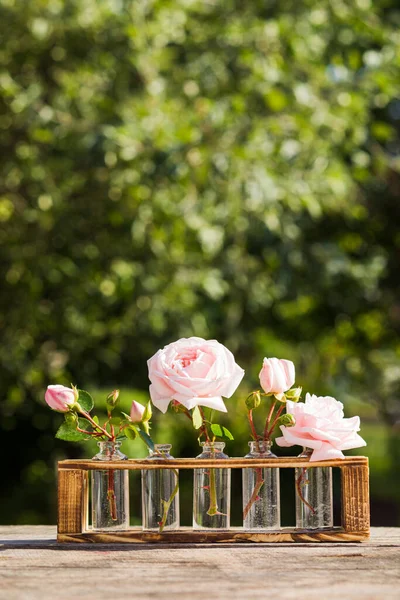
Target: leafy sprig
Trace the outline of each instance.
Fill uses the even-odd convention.
[[[255,441],[270,441],[277,425],[284,424],[287,426],[291,426],[295,424],[294,417],[288,414],[282,415],[284,409],[287,401],[298,402],[301,396],[302,391],[302,387],[294,387],[284,393],[277,394],[261,392],[260,390],[253,391],[246,398],[245,403],[247,410],[247,414],[252,436]],[[255,426],[253,418],[253,411],[261,406],[262,401],[262,397],[271,397],[272,401],[264,426],[263,436],[258,435]]]
[[[106,397],[107,419],[101,425],[98,416],[90,414],[94,407],[94,400],[88,391],[78,389],[73,386],[76,396],[76,402],[70,406],[68,412],[65,413],[64,422],[59,428],[56,434],[56,438],[66,441],[75,442],[80,442],[92,439],[114,442],[126,439],[134,440],[138,437],[152,450],[154,450],[154,444],[150,434],[150,420],[152,416],[151,402],[147,403],[140,422],[133,422],[129,415],[121,411],[120,416],[116,416],[114,412],[119,404],[119,390],[114,390]]]
[[[210,409],[208,414],[206,415],[204,408],[200,406],[195,406],[191,411],[178,402],[174,401],[173,400],[172,407],[175,412],[182,412],[190,419],[195,430],[199,431],[198,441],[202,441],[213,442],[219,439],[222,440],[234,440],[233,434],[224,426],[213,422],[213,417],[214,411]]]

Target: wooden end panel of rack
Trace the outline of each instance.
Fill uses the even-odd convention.
[[[341,497],[342,519],[342,525],[345,530],[349,530],[357,532],[363,532],[369,535],[370,525],[369,479],[369,471],[368,464],[362,466],[354,465],[343,466],[341,469]]]
[[[58,515],[57,528],[58,534],[70,533],[82,533],[87,527],[88,488],[88,471],[76,469],[59,469],[58,474]]]

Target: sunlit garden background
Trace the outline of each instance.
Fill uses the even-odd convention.
[[[396,0],[253,0],[249,2],[230,0],[0,0],[0,148],[0,226],[2,280],[0,300],[1,368],[0,434],[3,455],[0,494],[0,524],[56,522],[56,461],[67,457],[94,456],[94,444],[76,445],[53,439],[62,417],[45,407],[44,392],[48,383],[77,384],[105,403],[106,393],[120,386],[123,410],[128,411],[133,398],[144,403],[149,395],[146,360],[165,344],[187,335],[216,338],[231,350],[247,374],[220,421],[234,431],[235,441],[226,445],[229,456],[244,456],[250,438],[243,399],[256,386],[263,356],[287,358],[296,363],[298,384],[306,391],[334,396],[344,403],[346,415],[360,414],[367,447],[353,452],[370,456],[372,524],[400,525],[400,337],[400,9]],[[154,413],[152,434],[156,442],[172,442],[174,456],[196,456],[196,434],[183,415]],[[147,454],[143,443],[126,441],[123,451],[131,457]],[[182,491],[187,506],[191,505],[189,480]],[[294,500],[284,498],[287,515]]]

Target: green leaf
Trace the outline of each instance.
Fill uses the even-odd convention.
[[[137,430],[139,434],[139,435],[146,444],[151,450],[154,450],[154,443],[152,439],[148,434],[143,431],[139,429]]]
[[[76,428],[67,423],[63,423],[58,430],[55,437],[64,441],[79,442],[89,440],[91,436],[82,433],[76,430]]]
[[[218,424],[212,424],[211,426],[211,430],[212,432],[216,437],[223,438],[230,440],[234,440],[234,438],[231,432],[225,427]]]
[[[137,436],[137,431],[135,427],[131,426],[132,427],[127,427],[124,431],[125,434],[127,438],[131,440],[135,440]]]
[[[151,401],[149,400],[146,405],[145,408],[142,418],[142,422],[145,422],[150,420],[152,416],[152,410]]]
[[[93,409],[94,403],[92,396],[86,391],[84,390],[78,390],[79,395],[78,400],[79,405],[81,406],[84,411],[89,412]]]
[[[130,415],[125,413],[126,412],[121,411],[121,414],[125,417],[128,422],[131,422],[131,418]]]
[[[122,424],[122,419],[119,417],[114,417],[110,419],[109,423],[114,426],[120,426],[121,422]]]
[[[93,428],[91,423],[85,418],[79,417],[77,423],[79,427],[79,428],[84,429],[89,431],[93,431]],[[76,423],[75,426],[76,428]]]
[[[197,406],[193,409],[192,416],[193,425],[195,429],[199,429],[202,425],[203,423],[203,419],[200,410],[198,406]]]
[[[225,438],[231,441],[234,440],[234,437],[232,433],[227,428],[223,426],[222,428],[223,432]]]
[[[91,427],[99,432],[101,431],[99,422],[99,418],[97,416],[93,416],[93,420],[96,424],[98,427],[97,429],[93,427],[91,423],[85,419],[84,419],[90,427]],[[88,428],[86,427],[85,427],[86,429]]]

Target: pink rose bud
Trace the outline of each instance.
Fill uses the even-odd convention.
[[[76,401],[76,395],[73,389],[66,387],[62,385],[48,385],[45,395],[45,400],[48,405],[54,410],[60,412],[68,412],[70,408]]]
[[[136,423],[137,422],[141,422],[143,414],[145,410],[145,407],[137,401],[133,401],[130,413],[130,415],[132,422]]]
[[[277,394],[281,394],[287,391],[293,386],[295,379],[295,368],[293,362],[284,359],[270,358],[264,358],[263,365],[259,375],[261,385],[265,393]]]

